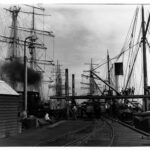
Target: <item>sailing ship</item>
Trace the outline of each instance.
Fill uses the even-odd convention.
[[[38,102],[45,99],[43,93],[46,89],[51,80],[49,80],[49,74],[43,70],[47,67],[54,65],[54,61],[50,58],[46,58],[46,53],[48,45],[45,44],[46,39],[51,38],[49,39],[54,39],[54,35],[52,31],[48,31],[44,30],[44,24],[41,24],[44,22],[44,17],[50,17],[50,14],[45,14],[45,8],[37,6],[23,5],[22,8],[18,6],[10,6],[10,8],[4,10],[11,15],[11,26],[7,27],[10,29],[9,35],[0,35],[0,42],[8,44],[6,56],[1,67],[1,79],[4,80],[16,90],[24,95],[24,77],[25,79],[24,71],[25,65],[24,67],[25,62],[23,61],[27,61],[27,76],[28,76],[27,80],[28,102],[28,107],[29,111],[33,110],[33,106],[35,108]],[[43,22],[39,24],[43,29],[39,29],[36,23],[40,17],[43,19]],[[27,18],[26,22],[20,23],[18,18],[22,16],[24,19]],[[24,11],[25,8],[29,11]],[[25,56],[25,49],[26,53],[27,56]],[[46,75],[48,76],[46,79],[45,76]]]

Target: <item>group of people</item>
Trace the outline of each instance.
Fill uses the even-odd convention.
[[[124,89],[122,87],[121,94],[124,95],[134,95],[135,89],[134,87],[130,88],[131,87]]]

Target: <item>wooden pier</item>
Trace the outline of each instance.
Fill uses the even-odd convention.
[[[107,118],[107,122],[109,123],[104,123],[99,129],[94,137],[89,140],[88,142],[83,144],[82,146],[106,146],[117,147],[121,146],[125,147],[134,146],[150,146],[149,136],[150,134],[144,132],[137,129],[137,130],[127,125],[128,126],[119,123],[118,121],[108,120]]]
[[[37,129],[33,129],[25,133],[12,137],[11,137],[0,139],[0,146],[85,146],[83,147],[90,146],[97,146],[101,147],[102,146],[112,147],[127,146],[125,147],[132,146],[150,146],[150,134],[139,130],[134,128],[127,125],[121,124],[119,121],[103,118],[102,119],[90,121],[85,121],[79,120],[73,121],[69,120],[57,125],[49,126]]]

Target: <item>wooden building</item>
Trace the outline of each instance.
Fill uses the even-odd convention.
[[[6,83],[4,81],[0,80],[0,138],[7,137],[15,135],[19,133],[21,133],[21,124],[19,119],[19,115],[21,100],[22,99],[20,95],[15,91]]]

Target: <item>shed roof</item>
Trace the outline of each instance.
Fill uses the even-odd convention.
[[[0,94],[13,95],[20,95],[12,88],[4,81],[0,80]]]

